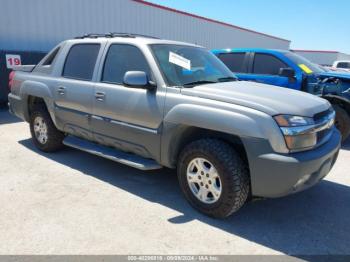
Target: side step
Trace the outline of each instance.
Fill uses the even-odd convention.
[[[141,170],[148,170],[161,169],[162,167],[156,161],[149,159],[144,158],[133,154],[126,153],[122,151],[115,149],[107,147],[82,139],[72,136],[67,136],[63,141],[64,145],[84,151],[89,153],[109,159]]]

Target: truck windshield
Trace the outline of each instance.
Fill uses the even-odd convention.
[[[319,66],[313,63],[307,59],[303,57],[292,52],[285,52],[285,56],[291,60],[292,62],[296,64],[303,69],[306,65],[306,68],[310,69],[313,73],[320,73],[325,72]]]
[[[180,86],[189,87],[197,85],[214,83],[231,81],[235,81],[237,79],[230,70],[214,55],[203,48],[182,45],[164,44],[154,44],[150,46],[155,58],[159,65],[165,79],[169,86]]]

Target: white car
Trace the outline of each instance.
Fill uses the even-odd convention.
[[[336,68],[332,66],[333,67],[329,66],[319,66],[323,69],[329,72],[337,72],[350,73],[350,71],[347,69],[340,68]]]
[[[333,68],[340,69],[343,71],[343,70],[349,72],[350,72],[350,62],[349,60],[347,61],[335,61],[333,65]]]

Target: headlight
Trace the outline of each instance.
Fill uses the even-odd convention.
[[[312,118],[299,116],[287,115],[280,115],[273,117],[279,126],[284,136],[287,147],[292,151],[300,151],[304,150],[309,149],[317,145],[318,141],[318,132],[322,131],[326,129],[333,127],[335,114],[334,111],[316,123]]]
[[[277,115],[279,116],[275,116],[274,118],[280,127],[291,127],[298,126],[313,125],[314,123],[313,119],[311,118],[298,116],[288,115]]]

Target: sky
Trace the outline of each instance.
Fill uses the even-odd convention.
[[[177,9],[202,16],[225,22],[260,32],[273,35],[279,37],[292,41],[291,47],[293,49],[323,50],[344,52],[350,55],[350,0],[242,0],[147,0],[147,1]]]

